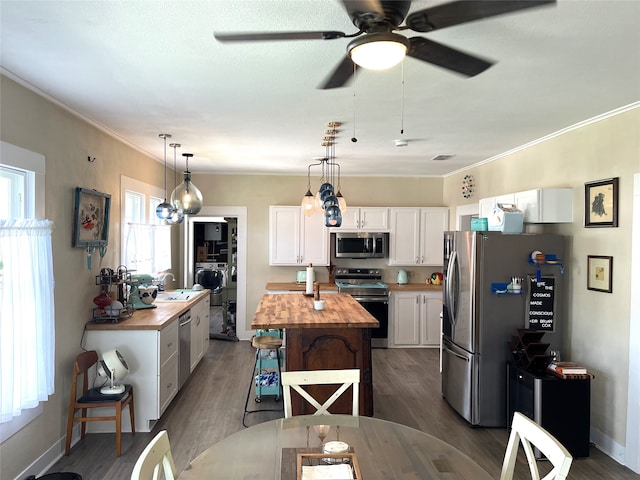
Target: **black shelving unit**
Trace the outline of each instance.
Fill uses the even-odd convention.
[[[507,391],[508,399],[508,418],[510,423],[515,411],[520,412],[536,422],[548,431],[561,442],[574,457],[589,457],[590,403],[590,377],[571,379],[563,379],[550,374],[534,374],[511,363],[507,365],[508,373]],[[536,451],[536,456],[540,458],[540,452]]]

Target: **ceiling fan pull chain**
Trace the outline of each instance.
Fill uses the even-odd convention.
[[[353,72],[354,76],[353,87],[353,135],[351,139],[354,143],[358,141],[356,135],[356,84],[357,80],[355,75],[356,73],[357,67],[355,63],[353,63]]]

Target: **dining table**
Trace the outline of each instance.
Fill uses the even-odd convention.
[[[225,479],[257,479],[298,480],[298,456],[303,463],[329,465],[338,463],[357,464],[360,476],[352,476],[369,480],[415,479],[424,480],[436,479],[459,480],[488,480],[492,478],[482,467],[464,453],[443,440],[429,434],[404,425],[372,417],[361,417],[345,415],[301,415],[264,422],[238,432],[212,445],[195,458],[179,476],[179,480],[199,480],[208,478]],[[339,455],[346,456],[337,460],[335,456],[317,459],[329,445],[344,445],[348,446],[348,455],[341,449]]]

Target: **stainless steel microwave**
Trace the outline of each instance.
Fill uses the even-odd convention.
[[[357,232],[349,233],[335,233],[335,258],[386,258],[388,255],[388,245],[389,233],[361,232]]]

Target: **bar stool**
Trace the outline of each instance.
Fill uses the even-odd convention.
[[[248,410],[249,399],[251,395],[252,389],[256,389],[255,403],[260,403],[263,390],[269,392],[264,395],[275,395],[275,400],[278,401],[282,398],[281,371],[282,353],[281,354],[282,340],[282,329],[275,332],[279,336],[272,336],[274,332],[260,331],[252,338],[252,345],[256,350],[255,359],[246,399],[242,422],[243,426],[247,427],[245,421],[248,414],[252,413],[273,411],[278,413],[282,409],[264,409]],[[261,385],[259,381],[256,384],[256,377],[261,375],[263,368],[273,368],[272,366],[263,366],[264,362],[268,365],[269,361],[275,361],[277,368],[277,387]],[[261,351],[275,351],[277,358],[262,358]],[[274,389],[275,393],[271,393]]]

